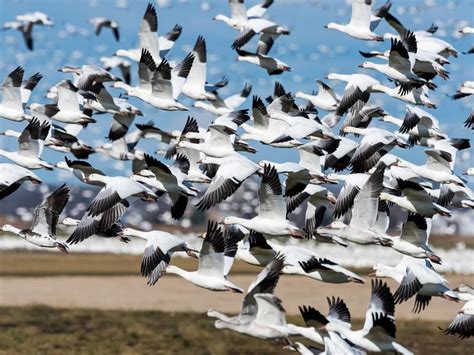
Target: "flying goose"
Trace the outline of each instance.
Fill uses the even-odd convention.
[[[281,236],[291,236],[301,238],[305,233],[286,218],[286,204],[283,195],[281,186],[276,169],[269,165],[265,165],[263,169],[263,175],[259,192],[259,203],[260,209],[258,215],[250,219],[246,219],[233,216],[226,217],[222,223],[226,225],[237,224],[265,235],[274,237]]]
[[[131,178],[120,176],[107,176],[97,173],[92,173],[87,176],[87,182],[104,183],[103,187],[95,197],[88,207],[87,212],[93,217],[98,215],[113,207],[122,200],[136,197],[148,200],[156,201],[159,197],[145,186]]]
[[[363,245],[368,244],[380,244],[386,246],[391,244],[390,239],[387,235],[376,230],[375,227],[379,206],[379,197],[383,187],[384,171],[386,167],[384,163],[380,163],[375,170],[362,187],[354,200],[351,219],[348,225],[341,221],[337,220],[326,226],[317,228],[316,231],[319,234],[323,234],[335,235],[344,240]]]
[[[197,100],[215,100],[215,96],[213,93],[206,91],[206,86],[205,88],[207,73],[207,55],[206,42],[203,36],[198,36],[194,46],[192,54],[194,58],[186,81],[182,87],[182,93],[191,98]]]
[[[155,284],[163,274],[168,266],[174,252],[186,252],[188,256],[197,258],[196,251],[190,248],[183,239],[173,234],[167,232],[156,230],[148,231],[142,231],[131,228],[127,228],[123,230],[123,235],[129,237],[136,237],[145,240],[146,243],[141,264],[141,275],[148,278],[147,284],[151,286]]]
[[[465,339],[469,338],[474,335],[474,299],[472,299],[465,303],[461,310],[447,328],[443,330],[443,333],[449,335],[455,335],[461,339]]]
[[[392,267],[378,263],[373,268],[377,277],[390,277],[400,284],[394,295],[395,303],[401,303],[406,301],[416,294],[415,302],[412,311],[418,313],[425,309],[429,304],[432,297],[442,297],[448,300],[457,302],[459,298],[458,294],[446,286],[447,281],[433,269],[432,265],[429,261],[414,259],[406,256],[394,267]]]
[[[17,15],[15,21],[7,22],[3,25],[3,29],[14,29],[19,31],[22,33],[24,41],[28,49],[32,52],[34,45],[32,33],[34,25],[54,26],[53,21],[44,13],[36,11],[38,12],[26,13],[21,15]]]
[[[91,23],[94,27],[96,36],[99,36],[101,32],[102,28],[106,27],[111,29],[112,32],[117,43],[120,39],[119,25],[117,21],[113,20],[103,17],[95,17],[89,19],[89,23]]]
[[[228,157],[221,158],[205,157],[200,160],[201,164],[215,164],[219,166],[211,183],[204,194],[196,205],[199,210],[205,210],[210,208],[223,201],[234,194],[245,180],[260,170],[260,166],[241,155],[236,154]]]
[[[255,297],[256,294],[272,294],[279,280],[280,275],[284,265],[284,257],[280,255],[277,255],[261,270],[249,287],[242,301],[242,306],[239,314],[231,317],[213,309],[209,309],[207,313],[208,317],[216,318],[226,323],[243,324],[247,324],[256,318],[258,310],[257,301]]]
[[[229,291],[243,293],[243,290],[231,282],[225,275],[225,243],[223,233],[218,224],[212,221],[208,221],[207,229],[199,255],[199,265],[197,271],[186,271],[174,265],[169,265],[165,268],[165,272],[176,274],[189,281],[199,287],[214,291]]]
[[[181,140],[176,147],[194,149],[202,152],[208,156],[216,158],[224,158],[236,154],[234,147],[232,143],[228,128],[221,125],[212,124],[208,126],[208,133],[205,138],[204,142],[194,143],[190,141]],[[196,135],[194,132],[190,132],[185,135],[186,138],[192,138]]]
[[[114,57],[102,57],[101,56],[100,61],[104,67],[105,70],[109,71],[113,69],[114,68],[118,68],[120,71],[122,75],[124,82],[128,85],[130,85],[131,81],[131,63],[125,59],[121,58],[117,56],[112,56]]]
[[[372,15],[372,0],[352,0],[352,12],[349,24],[343,25],[331,22],[324,26],[325,28],[338,30],[345,33],[354,38],[365,40],[383,41],[383,37],[378,35],[373,32],[381,20],[388,12],[392,4],[389,0]]]
[[[18,165],[14,164],[6,163],[2,163],[0,166],[0,200],[8,196],[13,193],[21,186],[23,182],[28,181],[34,184],[40,184],[43,182],[38,176],[28,169]]]
[[[68,245],[57,240],[55,236],[56,232],[56,228],[59,217],[70,197],[70,190],[66,185],[62,185],[56,190],[44,199],[41,204],[36,207],[34,214],[33,220],[29,228],[22,230],[8,224],[3,225],[0,229],[4,232],[8,232],[13,233],[24,239],[30,243],[40,247],[49,248],[57,248],[62,252],[67,253]]]
[[[388,286],[380,280],[376,280],[372,282],[372,293],[363,328],[357,331],[353,330],[344,323],[330,321],[329,319],[324,320],[326,332],[337,332],[347,341],[358,347],[370,352],[384,352],[389,351],[404,354],[414,354],[400,344],[396,342],[396,329],[394,317],[394,298]]]
[[[237,30],[242,30],[247,23],[249,18],[261,18],[272,4],[274,0],[262,0],[260,3],[253,6],[248,9],[245,6],[244,0],[229,0],[228,3],[231,13],[231,18],[221,14],[215,16],[213,20],[221,21],[225,23],[229,26]]]
[[[278,59],[264,54],[258,53],[253,53],[240,49],[236,49],[237,55],[238,53],[237,60],[239,61],[243,61],[251,63],[256,65],[266,70],[269,75],[278,75],[284,72],[293,70],[289,65]]]
[[[201,108],[217,116],[228,114],[234,111],[245,102],[247,98],[250,94],[253,86],[249,83],[245,83],[244,87],[240,93],[232,95],[226,98],[227,99],[223,99],[217,94],[215,94],[215,100],[208,103],[201,101],[196,101],[193,106],[199,108]]]
[[[423,86],[418,88],[414,87],[411,91],[401,94],[399,93],[403,91],[400,85],[393,88],[384,85],[379,83],[372,86],[371,92],[376,93],[384,93],[391,97],[395,98],[401,101],[409,103],[413,105],[419,105],[424,106],[428,108],[437,108],[436,104],[432,101],[430,99],[428,95],[428,91],[427,87]]]
[[[388,64],[379,64],[367,61],[360,65],[361,68],[373,69],[385,75],[396,82],[400,85],[400,94],[402,95],[407,93],[415,87],[420,87],[424,85],[431,89],[435,89],[437,85],[420,77],[413,72],[413,67],[415,63],[415,55],[417,52],[417,40],[414,34],[408,31],[402,38],[402,40],[394,39],[391,40],[391,46]]]
[[[474,81],[464,81],[454,95],[450,97],[455,100],[463,98],[474,94]]]
[[[295,92],[295,97],[307,100],[311,102],[316,107],[326,111],[335,111],[339,104],[339,98],[332,88],[320,80],[316,80],[316,84],[318,88],[318,91],[316,95],[312,95],[306,94],[300,91]]]
[[[87,91],[96,83],[113,82],[122,81],[121,79],[113,75],[104,69],[98,66],[90,65],[82,65],[82,67],[75,67],[67,65],[57,70],[60,72],[67,73],[71,73],[77,76],[77,84],[75,79],[74,82],[77,88],[82,89]]]
[[[53,170],[53,166],[47,162],[40,159],[43,149],[45,140],[51,127],[49,122],[45,121],[41,122],[37,118],[33,118],[22,132],[18,139],[18,150],[15,152],[0,150],[0,155],[27,169],[39,169],[43,168],[49,170]]]
[[[24,73],[24,69],[22,67],[18,67],[8,74],[8,76],[4,80],[2,84],[2,100],[0,106],[0,117],[2,117],[14,121],[23,121],[26,117],[23,107],[22,102],[22,97],[21,93],[22,81]]]
[[[340,137],[339,145],[336,150],[332,153],[324,156],[324,170],[331,168],[335,173],[340,172],[349,166],[352,157],[354,153],[359,145],[359,143],[345,137]]]

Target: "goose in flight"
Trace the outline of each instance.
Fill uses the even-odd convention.
[[[228,127],[220,125],[212,124],[208,126],[208,133],[204,138],[204,142],[196,143],[190,141],[182,140],[178,143],[177,147],[182,148],[187,148],[197,150],[208,156],[216,158],[225,158],[237,154],[231,141]],[[197,134],[193,132],[189,132],[184,136],[187,138],[194,138]],[[201,136],[198,133],[197,136]]]
[[[196,101],[193,106],[199,108],[203,109],[217,116],[221,116],[236,111],[238,107],[242,105],[246,100],[250,94],[253,86],[249,83],[245,83],[244,87],[240,93],[232,95],[224,99],[223,99],[217,94],[215,94],[215,100],[208,103],[201,101]]]
[[[44,13],[36,11],[38,12],[28,13],[16,16],[15,21],[7,22],[3,25],[3,29],[14,29],[19,31],[22,33],[24,41],[28,49],[32,51],[34,47],[33,35],[32,34],[34,25],[54,26],[54,22]]]
[[[0,117],[2,117],[14,121],[23,121],[26,117],[23,107],[22,102],[22,97],[21,90],[24,71],[23,67],[17,67],[5,78],[2,84],[2,100],[0,104]]]
[[[67,73],[71,73],[78,77],[74,80],[75,86],[79,89],[88,91],[95,83],[114,82],[122,81],[123,80],[113,75],[109,72],[102,68],[98,66],[90,65],[82,65],[82,67],[75,67],[67,65],[57,70],[60,72]]]
[[[231,12],[231,18],[221,14],[215,16],[213,20],[221,21],[225,23],[229,26],[237,30],[241,30],[247,23],[249,18],[260,18],[264,16],[270,6],[273,4],[274,0],[263,0],[259,3],[247,9],[245,6],[244,0],[228,0],[228,4]]]
[[[65,218],[61,223],[68,226],[75,226],[76,228],[66,241],[70,245],[77,244],[94,235],[95,235],[105,238],[116,238],[122,242],[126,243],[130,241],[130,238],[124,235],[122,223],[120,223],[120,219],[129,206],[128,200],[123,200],[111,208],[96,216],[92,216],[88,213],[84,214],[80,221],[72,218]]]
[[[171,68],[169,63],[166,59],[162,60],[157,67],[150,53],[145,49],[143,49],[139,64],[138,74],[140,81],[139,87],[133,87],[121,82],[114,83],[113,87],[124,89],[128,96],[136,97],[151,105],[156,108],[169,111],[188,111],[187,107],[176,100],[181,91],[182,80],[186,80],[190,73],[190,69],[194,59],[193,55],[188,55],[183,61],[178,71],[177,75],[173,78]]]
[[[131,228],[127,228],[123,230],[123,235],[130,238],[134,237],[142,239],[146,241],[146,245],[144,251],[140,269],[141,275],[148,278],[147,284],[151,286],[155,284],[163,274],[169,265],[173,253],[178,252],[184,252],[189,256],[197,258],[196,251],[190,248],[182,238],[173,234],[166,232],[157,230],[149,231],[142,231]]]
[[[166,273],[172,273],[182,277],[197,286],[203,288],[213,291],[230,291],[239,293],[243,293],[242,289],[231,282],[225,275],[226,264],[225,253],[225,241],[223,233],[218,224],[212,221],[208,221],[207,229],[199,255],[199,265],[197,271],[186,271],[174,265],[168,265],[165,270]]]
[[[394,267],[389,266],[379,263],[373,266],[376,277],[388,277],[393,279],[401,285],[394,294],[395,303],[400,303],[405,302],[416,294],[414,306],[412,310],[415,314],[424,310],[429,304],[433,297],[441,297],[451,301],[457,302],[459,298],[458,294],[447,287],[447,281],[433,269],[432,264],[426,260],[413,259],[406,256]]]
[[[6,163],[2,163],[0,166],[0,200],[8,196],[16,191],[25,181],[29,181],[34,184],[40,184],[43,182],[38,176],[28,169],[18,165],[14,164]]]
[[[452,99],[457,100],[474,94],[474,81],[464,81],[461,85],[457,90],[456,93],[451,96]]]
[[[419,105],[424,106],[428,108],[437,108],[437,105],[429,98],[428,93],[428,87],[424,86],[418,88],[414,87],[411,91],[400,94],[403,90],[401,86],[399,85],[393,88],[384,85],[379,83],[372,86],[371,92],[376,93],[384,93],[389,96],[398,100],[409,103],[413,105]]]
[[[250,219],[246,219],[233,216],[229,216],[224,219],[222,223],[226,225],[236,224],[246,228],[266,235],[275,237],[282,236],[292,236],[298,238],[304,237],[304,232],[286,218],[286,204],[283,195],[281,184],[275,167],[266,164],[263,168],[263,175],[259,192],[259,205],[260,207],[258,215]]]
[[[293,69],[289,65],[278,59],[258,52],[254,53],[249,52],[241,49],[236,49],[237,55],[238,53],[237,60],[247,62],[254,64],[266,70],[269,75],[278,75],[284,72],[289,72]]]
[[[68,245],[56,239],[56,228],[59,217],[70,197],[70,190],[66,185],[62,185],[56,190],[44,199],[41,204],[36,207],[34,214],[33,220],[29,228],[22,230],[8,224],[3,225],[0,229],[4,232],[8,232],[13,233],[24,239],[30,243],[40,247],[49,248],[57,248],[62,252],[67,253]]]
[[[131,83],[131,64],[128,60],[121,58],[117,56],[112,56],[114,57],[101,57],[100,60],[105,70],[109,71],[113,69],[114,68],[118,68],[120,71],[122,75],[124,82],[128,85],[132,84]]]
[[[235,154],[228,157],[221,158],[205,157],[200,160],[201,164],[215,164],[219,166],[209,186],[204,194],[196,205],[199,210],[206,210],[225,200],[236,192],[244,181],[254,174],[261,170],[260,166],[243,156],[238,154]]]
[[[87,180],[90,183],[103,183],[104,185],[88,207],[87,212],[93,217],[98,215],[113,207],[122,200],[137,197],[147,200],[156,201],[159,197],[145,186],[131,178],[119,176],[107,176],[97,173],[92,173],[88,175]]]
[[[261,270],[253,282],[252,282],[243,298],[241,309],[239,314],[231,317],[213,309],[209,309],[207,313],[208,317],[216,318],[226,323],[239,324],[246,324],[255,320],[258,312],[258,304],[255,295],[260,294],[273,294],[279,280],[284,264],[284,257],[280,255],[277,255]]]
[[[93,167],[89,162],[82,160],[75,160],[71,161],[66,156],[64,162],[58,162],[55,167],[70,171],[78,180],[84,183],[89,184],[95,186],[102,186],[106,185],[100,181],[91,181],[88,179],[90,174],[95,173],[95,174],[106,175],[102,171]]]
[[[380,244],[384,246],[391,246],[390,237],[383,233],[377,231],[375,227],[379,208],[379,197],[382,191],[383,185],[384,173],[386,166],[381,162],[362,187],[355,198],[352,209],[352,216],[349,225],[337,220],[326,226],[317,228],[316,233],[334,235],[344,240],[363,245],[368,244]]]
[[[22,132],[18,139],[18,150],[15,152],[0,150],[0,155],[27,169],[42,169],[53,170],[53,166],[40,158],[44,147],[44,142],[50,130],[50,123],[46,121],[41,122],[36,118],[34,117]]]
[[[95,17],[89,19],[89,23],[91,23],[94,27],[96,36],[99,36],[101,32],[102,28],[110,28],[113,34],[116,41],[118,42],[120,39],[119,25],[117,21],[113,20],[103,17]]]
[[[454,319],[449,325],[446,329],[442,330],[444,334],[449,335],[455,335],[461,339],[465,339],[469,338],[474,335],[474,298],[472,298],[467,302],[466,302],[462,308],[458,313]]]
[[[389,11],[392,4],[389,0],[383,6],[372,13],[372,0],[352,0],[352,9],[351,20],[347,25],[343,25],[331,22],[324,26],[325,28],[337,30],[347,34],[352,37],[363,40],[378,41],[383,41],[383,37],[378,35],[373,32],[376,28],[381,20]]]
[[[195,100],[215,100],[215,96],[213,93],[206,91],[207,63],[207,53],[206,42],[203,36],[198,36],[193,49],[192,54],[194,58],[186,80],[181,90],[183,94]]]
[[[347,341],[358,347],[370,352],[385,352],[389,351],[404,354],[414,354],[396,341],[396,328],[394,316],[395,307],[394,304],[394,298],[388,286],[380,280],[376,280],[372,282],[372,290],[371,297],[368,309],[366,313],[365,322],[362,329],[358,330],[353,330],[345,323],[330,321],[328,318],[323,321],[325,330],[329,332],[337,332]]]
[[[358,67],[377,70],[400,85],[400,94],[403,95],[408,93],[415,87],[420,87],[425,85],[432,90],[436,88],[435,84],[420,77],[413,72],[413,68],[415,63],[415,56],[417,52],[417,40],[414,34],[408,31],[402,38],[401,40],[395,39],[391,39],[391,46],[388,64],[379,64],[366,61]]]
[[[331,87],[320,80],[316,80],[316,84],[318,88],[318,91],[316,95],[312,94],[313,95],[306,94],[300,91],[295,92],[295,97],[307,100],[312,103],[316,107],[326,111],[334,111],[338,108],[340,99]]]

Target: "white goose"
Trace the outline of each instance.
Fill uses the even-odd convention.
[[[278,59],[259,52],[253,53],[241,49],[237,49],[237,60],[247,62],[258,66],[266,70],[269,75],[278,75],[284,72],[288,72],[292,70],[290,66],[284,62]]]
[[[372,6],[372,0],[352,0],[352,12],[349,24],[343,25],[331,22],[323,27],[330,29],[334,29],[345,33],[354,38],[365,40],[383,41],[383,37],[378,35],[373,32],[382,18],[387,14],[391,6],[391,2],[387,1],[373,16],[371,8]],[[374,22],[372,19],[374,16]]]
[[[117,21],[102,17],[95,17],[89,19],[89,23],[91,23],[94,27],[96,36],[99,36],[101,32],[102,28],[106,27],[111,29],[112,32],[117,43],[120,39],[119,25]]]
[[[146,245],[144,251],[140,270],[142,276],[148,278],[147,284],[151,286],[155,284],[164,273],[170,262],[173,253],[178,252],[186,252],[189,256],[197,258],[194,250],[190,248],[182,238],[173,234],[166,232],[157,230],[149,231],[142,231],[131,228],[127,228],[123,230],[123,235],[127,237],[134,237],[142,239],[146,241]]]
[[[457,302],[459,298],[458,294],[446,286],[447,282],[444,278],[435,271],[429,261],[413,259],[409,257],[404,257],[394,268],[383,264],[376,264],[373,268],[377,277],[390,277],[400,284],[394,295],[395,303],[401,303],[406,301],[416,294],[414,306],[412,311],[418,313],[425,309],[428,305],[432,297],[441,297],[451,301]]]
[[[173,265],[168,265],[165,270],[166,273],[171,273],[176,274],[189,281],[199,287],[214,291],[229,291],[243,293],[243,290],[231,282],[225,275],[225,258],[224,254],[225,248],[225,244],[222,231],[216,222],[209,221],[206,233],[199,255],[199,265],[197,271],[187,271]]]
[[[474,81],[464,81],[461,85],[457,90],[455,94],[451,96],[455,100],[469,96],[474,94]]]
[[[2,101],[0,105],[0,117],[2,117],[14,121],[22,121],[26,118],[22,103],[21,89],[23,76],[24,74],[24,68],[18,67],[10,73],[4,80],[2,84]]]
[[[56,228],[59,217],[70,197],[70,189],[66,185],[62,185],[47,197],[46,197],[40,205],[36,207],[33,220],[29,228],[21,230],[11,225],[6,224],[1,227],[1,231],[13,233],[24,239],[30,243],[45,248],[57,248],[62,252],[67,253],[68,246],[64,243],[57,240],[55,236],[56,232]]]
[[[240,93],[232,95],[224,99],[223,99],[217,94],[215,94],[215,100],[207,103],[200,101],[196,101],[193,106],[199,108],[203,109],[217,116],[221,116],[230,113],[234,111],[245,102],[247,98],[250,94],[253,86],[249,83],[245,83],[244,87]]]
[[[93,173],[102,175],[106,175],[102,171],[95,168],[87,161],[76,160],[72,161],[65,157],[65,161],[63,163],[62,161],[57,163],[55,167],[69,171],[78,179],[82,182],[88,184],[95,186],[101,186],[101,187],[105,185],[102,181],[89,181],[89,175]]]
[[[41,184],[42,180],[38,176],[28,169],[15,164],[6,163],[2,163],[0,166],[0,200],[8,196],[16,191],[25,181],[29,181],[35,184]]]
[[[227,127],[219,125],[212,124],[208,126],[209,134],[205,136],[204,142],[197,143],[181,140],[176,147],[194,149],[202,152],[208,156],[216,158],[223,158],[237,154],[234,149]],[[190,139],[198,137],[198,138],[202,136],[194,132],[186,133],[185,137]]]
[[[372,86],[371,92],[376,93],[384,93],[393,98],[415,105],[420,105],[424,106],[428,108],[437,108],[436,104],[432,101],[430,99],[428,95],[428,89],[424,86],[417,88],[412,88],[412,90],[408,92],[400,93],[402,90],[401,86],[397,86],[393,88],[391,88],[379,83]]]
[[[300,91],[295,92],[295,97],[307,100],[311,102],[316,107],[326,111],[335,111],[339,104],[339,99],[337,95],[332,88],[320,80],[316,80],[316,84],[318,88],[318,91],[316,95],[312,95],[306,94]]]
[[[466,302],[462,308],[458,313],[453,321],[449,324],[448,328],[444,329],[442,333],[449,335],[455,335],[461,339],[469,338],[474,335],[474,298],[472,298],[467,302]]]
[[[46,121],[41,122],[34,117],[23,131],[18,139],[18,150],[15,152],[0,150],[0,155],[27,169],[42,169],[53,170],[53,166],[47,162],[40,159],[44,145],[44,141],[48,135],[50,128],[50,123]]]
[[[304,232],[287,219],[286,212],[286,204],[283,195],[281,186],[276,169],[269,165],[265,165],[259,192],[259,201],[260,209],[258,215],[250,219],[246,219],[233,216],[226,217],[222,223],[228,225],[233,224],[237,224],[249,229],[266,235],[275,237],[280,236],[291,236],[300,238],[304,236]]]

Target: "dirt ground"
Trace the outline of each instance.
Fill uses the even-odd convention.
[[[11,306],[43,305],[60,308],[93,308],[107,310],[154,310],[170,312],[206,312],[210,307],[224,312],[238,313],[240,307],[242,294],[212,292],[199,288],[176,276],[166,275],[153,287],[147,286],[145,280],[138,276],[66,276],[44,277],[0,277],[0,306]],[[341,296],[346,302],[354,318],[363,318],[369,300],[370,290],[370,280],[366,277],[366,284],[343,284],[337,285],[318,282],[304,277],[283,275],[275,293],[282,299],[288,314],[298,315],[298,305],[312,305],[326,313],[327,306],[326,296]],[[433,300],[427,309],[420,315],[411,314],[413,300],[396,307],[396,319],[414,319],[433,320],[447,322],[452,320],[463,304],[457,303],[438,298]],[[233,275],[231,278],[234,283],[245,288],[253,281],[255,275]],[[450,276],[451,286],[472,281],[472,277]],[[389,280],[390,288],[394,291],[397,285]]]

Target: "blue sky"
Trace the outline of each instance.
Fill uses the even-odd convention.
[[[208,81],[216,81],[225,75],[231,83],[221,92],[224,96],[239,91],[247,80],[252,82],[255,94],[265,97],[272,93],[274,82],[279,79],[288,90],[310,92],[315,89],[314,80],[323,78],[330,72],[348,73],[365,72],[388,84],[385,77],[356,67],[365,60],[357,52],[370,49],[385,50],[389,48],[389,42],[375,43],[355,40],[341,33],[322,28],[329,21],[345,23],[349,21],[351,8],[346,1],[276,1],[269,12],[271,19],[288,26],[292,31],[291,36],[282,37],[277,41],[271,54],[291,65],[294,71],[270,78],[265,72],[247,63],[235,62],[235,53],[229,47],[237,33],[221,22],[212,21],[212,17],[219,13],[228,14],[227,2],[222,0],[206,1],[190,0],[186,3],[171,0],[172,7],[158,8],[159,32],[164,34],[176,24],[183,25],[183,34],[168,57],[172,60],[182,58],[192,47],[199,33],[206,38],[208,51]],[[23,65],[26,77],[38,71],[45,75],[30,101],[47,103],[44,95],[48,88],[67,76],[55,70],[64,65],[99,64],[100,56],[109,56],[118,49],[136,47],[138,26],[148,1],[128,0],[128,8],[117,8],[117,0],[21,0],[1,0],[0,5],[0,21],[4,22],[14,20],[15,16],[30,11],[44,11],[56,24],[54,28],[38,27],[34,28],[35,52],[26,51],[20,33],[13,31],[0,31],[2,54],[0,58],[0,74],[2,78],[17,65]],[[440,25],[439,36],[452,43],[461,53],[474,45],[474,35],[458,38],[452,37],[462,20],[474,26],[474,1],[443,1],[439,0],[405,1],[394,0],[393,13],[408,27],[415,30],[428,28],[433,22]],[[472,138],[472,133],[461,126],[474,104],[473,98],[451,101],[444,93],[453,93],[462,81],[474,79],[474,55],[461,55],[446,68],[452,74],[448,82],[436,79],[439,89],[431,94],[439,109],[429,111],[441,121],[444,131],[451,136]],[[133,104],[143,110],[146,116],[137,118],[136,122],[146,122],[151,119],[162,129],[181,129],[188,113],[169,113],[156,110],[137,100],[132,100]],[[117,44],[109,31],[105,30],[99,38],[95,36],[88,19],[95,16],[105,16],[118,21],[121,27],[121,41]],[[98,123],[81,134],[80,138],[93,145],[105,143],[111,115],[96,116]],[[260,151],[251,158],[255,160],[266,159],[277,161],[294,160],[298,157],[294,151],[271,148],[252,143]],[[370,101],[382,104],[392,116],[403,117],[406,108],[402,102],[380,95],[374,95]],[[121,164],[95,154],[90,160],[112,175],[123,174],[122,168],[130,169],[130,162]],[[393,150],[400,156],[419,164],[424,160],[419,147],[409,151]],[[203,127],[213,118],[197,109],[191,113]],[[63,159],[63,154],[46,149],[43,158],[53,163]],[[21,130],[26,124],[0,120],[1,130],[12,129]],[[0,137],[0,148],[8,150],[16,149],[15,139]],[[59,175],[55,172],[39,172],[41,176],[52,182],[57,181]],[[156,143],[144,142],[139,145],[144,150],[151,151],[157,148]],[[472,157],[458,164],[458,171],[474,164]],[[379,35],[393,30],[383,22],[376,31]],[[344,84],[334,82],[336,91],[342,92]],[[70,34],[79,28],[89,34]],[[189,106],[193,103],[182,96],[182,101]],[[203,2],[208,5],[209,11],[203,11]],[[133,70],[133,77],[136,81],[136,65]],[[383,2],[378,0],[375,6],[380,6]],[[251,99],[243,107],[250,107]],[[258,1],[246,1],[251,5]],[[115,96],[121,91],[113,90]],[[395,126],[385,125],[389,130]]]

